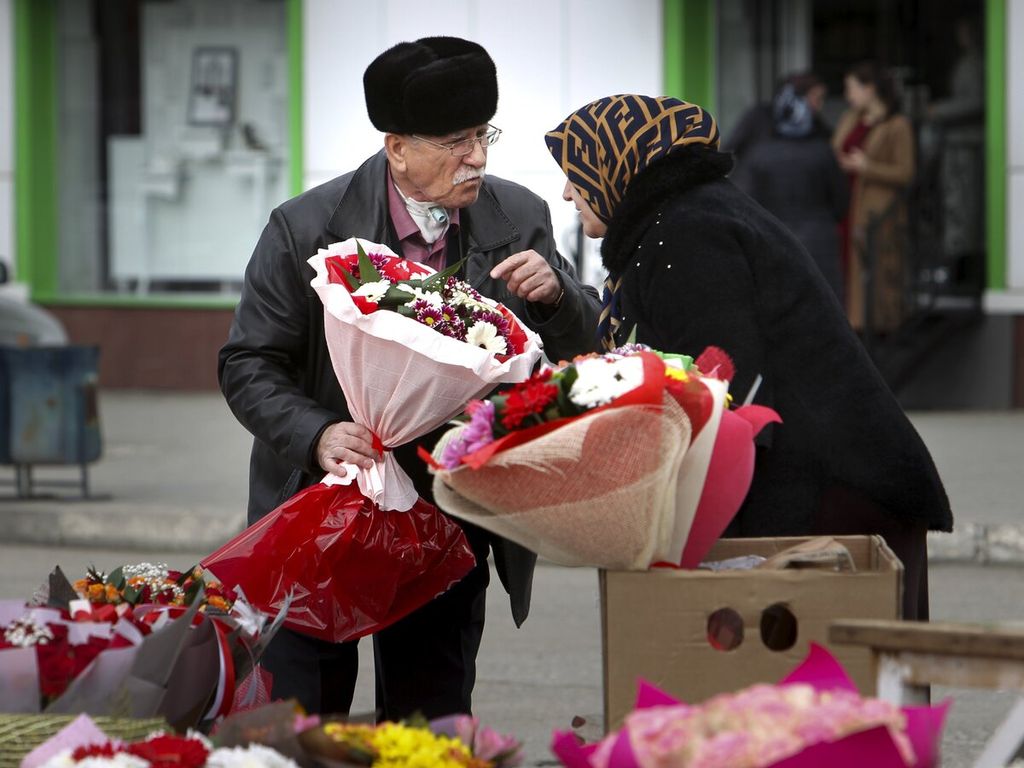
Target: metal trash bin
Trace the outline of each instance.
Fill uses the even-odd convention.
[[[98,346],[0,347],[0,462],[16,466],[18,497],[34,496],[32,470],[35,465],[78,465],[81,473],[79,484],[83,496],[89,496],[88,464],[99,459],[102,452],[98,407]]]

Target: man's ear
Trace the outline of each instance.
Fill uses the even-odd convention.
[[[392,169],[400,173],[404,173],[406,169],[406,162],[405,158],[409,145],[409,138],[400,134],[390,133],[385,133],[384,142],[385,149],[389,163]]]

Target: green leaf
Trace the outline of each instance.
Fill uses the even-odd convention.
[[[142,590],[128,584],[123,590],[123,596],[125,601],[134,605],[138,600]]]
[[[441,271],[424,279],[423,284],[423,289],[438,292],[445,282],[447,282],[448,278],[457,275],[467,260],[464,258]]]
[[[106,583],[111,585],[120,590],[124,588],[126,580],[123,574],[123,567],[117,567],[107,577]]]
[[[346,269],[342,268],[340,272],[350,291],[353,292],[360,287],[360,282],[349,272]]]
[[[373,264],[357,239],[356,241],[357,247],[359,271],[361,283],[381,281],[382,277]]]
[[[416,318],[416,311],[409,307],[403,304],[396,306],[395,311],[400,315],[411,318]]]

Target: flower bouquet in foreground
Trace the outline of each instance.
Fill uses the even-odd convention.
[[[184,735],[155,731],[144,739],[129,741],[108,738],[88,716],[82,716],[71,723],[52,738],[28,754],[22,763],[23,768],[106,768],[169,768],[173,766],[185,768],[240,768],[256,766],[260,768],[298,768],[298,763],[262,744],[252,743],[242,746],[219,746],[201,734],[191,731]]]
[[[398,257],[385,246],[350,239],[321,250],[308,261],[317,274],[311,284],[324,304],[325,337],[333,366],[353,420],[371,430],[382,455],[370,470],[342,464],[343,477],[332,474],[291,498],[201,563],[229,586],[242,586],[252,605],[270,611],[292,594],[287,627],[336,643],[375,632],[429,601],[468,573],[476,561],[460,528],[419,496],[389,449],[414,441],[461,413],[469,401],[482,396],[499,384],[525,380],[541,354],[541,341],[503,306],[480,295],[449,270],[436,274],[425,266]]]
[[[748,490],[753,470],[753,438],[766,422],[780,420],[772,410],[758,406],[728,409],[728,386],[732,365],[725,354],[712,347],[696,361],[686,356],[661,354],[638,344],[608,354],[586,356],[555,368],[547,367],[520,385],[470,404],[461,424],[447,433],[427,460],[435,470],[434,494],[437,502],[447,513],[502,535],[559,564],[642,570],[656,564],[695,567],[735,514]]]
[[[641,683],[635,711],[626,716],[622,727],[597,744],[581,745],[572,732],[555,732],[551,748],[566,768],[797,768],[872,766],[876,768],[930,768],[938,765],[938,747],[948,702],[935,707],[900,707],[881,700],[860,697],[846,672],[825,649],[812,643],[806,660],[776,686],[756,685],[736,693],[716,696],[699,705],[687,705],[645,683]]]
[[[521,763],[521,742],[481,725],[477,719],[463,714],[432,721],[384,722],[377,725],[329,720],[303,715],[294,703],[278,702],[231,716],[209,737],[190,731],[185,736],[156,731],[144,739],[133,741],[110,739],[87,717],[82,716],[28,754],[22,764],[24,768],[68,768],[77,765],[99,768],[103,766],[221,768],[236,766],[259,766],[269,768],[296,766],[378,766],[390,768],[513,768]]]
[[[249,606],[244,598],[211,579],[199,568],[178,572],[162,564],[143,563],[122,566],[106,574],[92,568],[72,586],[58,567],[50,576],[47,584],[29,604],[11,600],[0,602],[0,712],[67,714],[82,712],[135,718],[161,716],[177,728],[202,724],[259,699],[262,678],[252,669],[283,617],[273,623]]]

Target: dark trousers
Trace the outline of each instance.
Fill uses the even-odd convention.
[[[400,720],[418,713],[429,719],[453,713],[469,713],[476,674],[476,658],[483,632],[486,590],[489,582],[488,545],[483,532],[466,530],[478,562],[471,572],[445,593],[374,636],[377,720]],[[267,648],[260,663],[273,675],[272,699],[296,698],[309,713],[349,714],[358,670],[358,641],[330,643],[282,627]]]
[[[927,542],[927,523],[922,521],[902,520],[894,518],[864,496],[846,488],[833,487],[826,490],[822,498],[822,504],[814,523],[813,535],[861,535],[876,534],[881,536],[904,565],[903,619],[927,621],[929,617]]]

